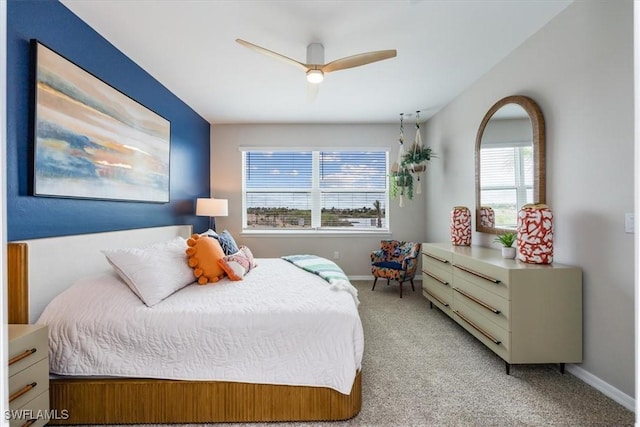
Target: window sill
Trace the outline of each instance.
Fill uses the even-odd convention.
[[[272,237],[276,236],[281,237],[306,237],[310,236],[319,237],[359,237],[357,236],[367,237],[376,236],[391,237],[391,230],[382,230],[378,231],[368,230],[341,231],[335,230],[242,230],[241,235],[255,237]]]

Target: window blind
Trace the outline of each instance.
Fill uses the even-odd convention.
[[[286,151],[255,151],[243,151],[243,189],[245,229],[311,229],[330,228],[338,230],[373,229],[387,229],[386,207],[388,203],[387,175],[388,165],[388,152],[379,150]]]

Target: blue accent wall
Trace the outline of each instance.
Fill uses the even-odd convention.
[[[156,80],[56,0],[9,0],[7,4],[7,219],[8,241],[66,235],[180,224],[193,224],[195,230],[206,229],[209,219],[194,216],[195,198],[210,196],[210,124]],[[32,196],[32,171],[33,143],[31,135],[31,87],[32,71],[30,39],[36,39],[73,62],[170,121],[171,125],[170,203],[153,203],[38,197]]]

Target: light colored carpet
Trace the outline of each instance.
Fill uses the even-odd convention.
[[[370,289],[370,282],[353,282],[358,288],[361,301],[360,311],[365,331],[365,354],[363,362],[363,407],[359,416],[344,425],[461,426],[621,426],[634,424],[635,414],[568,373],[561,374],[556,365],[512,365],[511,375],[506,375],[504,361],[497,356],[438,309],[430,309],[427,301],[422,295],[419,282],[416,282],[416,292],[405,291],[402,300],[398,296],[397,286],[378,285],[373,293]]]
[[[404,297],[400,300],[397,284],[388,286],[382,281],[371,291],[372,282],[354,281],[360,296],[360,311],[365,333],[365,350],[363,362],[363,403],[361,412],[349,421],[317,423],[255,423],[250,426],[290,427],[313,426],[341,427],[346,426],[575,426],[633,426],[635,417],[633,413],[568,373],[561,374],[556,365],[513,365],[510,375],[506,375],[504,361],[498,357],[439,310],[430,308],[420,289],[420,282],[416,282],[416,291],[412,292],[409,285],[405,285]],[[242,424],[215,424],[215,426],[238,426]]]
[[[352,281],[359,291],[361,316],[365,334],[365,350],[363,362],[363,405],[359,415],[349,421],[320,423],[282,423],[277,426],[330,426],[536,426],[634,426],[635,414],[568,373],[560,374],[557,365],[512,365],[511,375],[506,375],[504,361],[493,353],[438,309],[430,309],[427,300],[422,296],[420,282],[416,282],[416,291],[412,292],[408,283],[404,285],[403,299],[400,299],[397,284],[388,286],[379,280],[375,291],[371,291],[372,282]],[[274,426],[268,423],[251,425]]]

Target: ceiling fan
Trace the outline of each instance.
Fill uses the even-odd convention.
[[[278,53],[246,41],[241,39],[236,39],[236,42],[251,49],[267,55],[285,61],[306,71],[307,82],[316,84],[322,82],[326,73],[337,71],[360,66],[394,57],[398,54],[396,50],[385,50],[373,51],[354,55],[335,60],[326,64],[324,62],[324,48],[322,44],[318,43],[312,43],[307,46],[307,62],[303,63]]]

